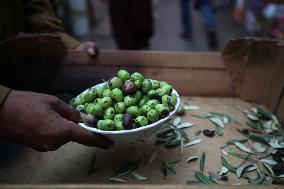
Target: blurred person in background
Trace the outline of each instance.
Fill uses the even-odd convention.
[[[12,86],[4,86],[0,85],[0,136],[10,141],[29,146],[34,149],[40,151],[44,151],[55,150],[67,142],[72,141],[90,146],[97,146],[103,148],[107,147],[112,144],[104,137],[94,134],[76,125],[80,119],[79,112],[75,110],[70,106],[54,96],[35,92],[14,90],[10,89]],[[17,54],[19,49],[29,48],[29,43],[32,43],[33,39],[41,39],[40,36],[60,37],[67,49],[73,49],[77,51],[86,51],[89,55],[94,56],[98,53],[95,42],[87,42],[81,43],[70,36],[65,32],[60,21],[56,19],[49,0],[13,0],[11,1],[0,1],[0,80],[0,84],[4,84],[14,83],[14,85],[20,85],[21,79],[17,79],[17,74],[7,74],[20,69],[20,65],[23,60],[18,60]],[[39,82],[44,77],[43,70],[47,69],[45,65],[40,65],[35,76]],[[19,33],[26,33],[30,37],[24,37],[26,44],[17,43],[23,34],[19,36]],[[35,62],[32,56],[41,57],[33,54],[31,57],[27,57],[26,62]],[[28,83],[22,86],[28,86],[31,84]],[[43,61],[38,60],[40,64]],[[20,48],[13,48],[15,46]]]
[[[213,8],[211,4],[210,0],[195,0],[194,3],[195,3],[195,7],[199,9],[202,13],[203,19],[204,24],[207,35],[208,43],[208,47],[211,49],[215,49],[218,45],[218,44],[215,21],[214,17]],[[181,18],[183,32],[181,33],[181,37],[185,39],[186,40],[191,40],[192,38],[193,29],[192,20],[191,8],[190,4],[193,0],[180,0],[180,4]]]
[[[128,50],[136,50],[147,49],[149,46],[149,41],[153,33],[152,3],[151,0],[109,0],[109,10],[113,35],[119,49]]]

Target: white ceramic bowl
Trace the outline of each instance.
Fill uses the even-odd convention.
[[[174,110],[166,117],[146,126],[141,127],[134,129],[129,130],[113,131],[106,131],[102,130],[92,127],[90,127],[83,123],[79,123],[79,127],[80,126],[86,129],[95,133],[100,134],[112,141],[115,142],[121,143],[122,142],[134,142],[148,137],[155,133],[161,126],[169,121],[173,116],[176,112],[178,108],[180,103],[180,99],[179,95],[176,90],[173,89],[172,94],[176,95],[177,97],[177,101]],[[92,88],[95,88],[103,85],[106,83],[101,83],[96,85]],[[83,92],[85,93],[88,89]]]

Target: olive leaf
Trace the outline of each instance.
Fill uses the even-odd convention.
[[[227,151],[222,150],[221,152],[226,156],[230,155],[226,152]]]
[[[160,168],[161,173],[166,177],[167,177],[167,170],[168,170],[166,166],[162,164],[162,166]]]
[[[178,161],[174,161],[164,160],[162,164],[162,167],[164,167],[173,174],[176,174],[176,170],[170,165],[177,162]]]
[[[156,145],[154,151],[153,151],[149,160],[149,164],[152,164],[157,158],[159,151],[159,147],[160,146]]]
[[[271,175],[274,175],[274,173],[272,169],[268,164],[264,163],[261,164],[268,170]]]
[[[200,159],[199,168],[202,173],[204,169],[205,161],[206,157],[205,152],[203,152]]]
[[[210,113],[205,113],[207,114],[194,114],[190,116],[203,119],[208,119],[214,117],[216,117]]]
[[[218,184],[214,181],[213,181],[203,174],[203,173],[199,171],[195,171],[195,176],[197,179],[199,181],[203,184]]]
[[[236,174],[238,178],[240,178],[245,169],[253,165],[249,164],[249,165],[245,165],[241,166],[236,169]]]
[[[181,117],[175,117],[177,118],[173,121],[172,125],[173,123],[173,126],[177,126],[178,125],[181,123]]]
[[[122,176],[132,172],[133,171],[138,168],[138,164],[140,163],[140,158],[139,160],[132,162],[131,162],[127,164],[123,165],[117,169],[115,170],[114,171],[112,175],[113,176]]]
[[[134,171],[133,170],[132,174],[135,179],[141,181],[149,180],[149,178],[143,176]]]
[[[231,172],[235,174],[236,170],[236,168],[228,163],[226,159],[222,156],[221,157],[221,162],[224,167],[225,167]]]
[[[223,136],[223,134],[222,130],[218,127],[215,128],[215,133],[219,136]]]
[[[235,142],[244,143],[248,141],[248,139],[233,139],[235,140],[230,140],[226,142],[226,145],[234,145]]]
[[[180,157],[182,157],[184,150],[184,138],[181,138],[180,143]]]
[[[229,118],[226,116],[223,117],[223,122],[225,125],[229,123]]]
[[[252,165],[244,170],[247,172],[253,171],[258,169],[258,167],[253,165]]]
[[[188,111],[194,110],[198,110],[201,108],[199,106],[191,105],[189,105],[185,104],[184,107],[185,110]]]
[[[185,161],[188,162],[193,161],[198,159],[198,156],[191,156]]]
[[[270,146],[277,149],[280,148],[284,148],[284,144],[278,143],[280,142],[276,139],[272,139],[268,142]]]
[[[127,182],[123,179],[119,178],[110,178],[105,182],[108,183],[125,183]]]
[[[229,115],[224,113],[216,112],[209,112],[211,115],[216,116],[223,116],[224,117],[223,120],[225,119],[225,122],[227,118],[229,121],[229,123],[234,122],[238,124],[240,123],[236,120],[236,119]]]
[[[201,139],[197,139],[195,140],[194,140],[185,144],[184,143],[184,147],[187,147],[198,144],[202,141]]]
[[[246,114],[247,118],[253,121],[257,121],[260,119],[256,116],[258,115],[256,115],[251,112],[247,112]]]
[[[252,150],[257,153],[262,153],[266,151],[267,149],[268,148],[264,146],[257,142],[252,145]]]
[[[251,162],[252,163],[256,163],[257,161],[255,159],[247,157],[246,155],[241,154],[231,151],[227,152],[227,153],[232,156],[243,160],[247,160]]]
[[[209,118],[211,122],[215,124],[217,126],[223,128],[225,127],[223,122],[222,121],[219,117],[213,117]]]
[[[174,129],[182,129],[191,128],[194,124],[190,122],[185,122],[183,123],[182,123],[179,125],[173,128]]]
[[[262,126],[258,123],[257,123],[254,121],[249,120],[248,122],[247,120],[247,125],[252,128],[258,130],[262,130]]]
[[[223,166],[219,172],[220,177],[221,176],[227,173],[229,170],[227,167]]]
[[[248,153],[252,153],[252,150],[243,145],[242,143],[238,142],[234,142],[234,145],[241,150]]]
[[[261,159],[260,161],[263,163],[271,165],[273,165],[277,164],[277,162],[273,160],[269,159]]]
[[[196,184],[200,184],[200,182],[196,180],[189,180],[185,183],[188,185]],[[201,184],[202,184],[202,183],[201,182]]]

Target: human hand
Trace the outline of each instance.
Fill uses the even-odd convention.
[[[55,150],[67,142],[72,141],[89,146],[96,146],[102,148],[108,148],[112,143],[100,135],[95,134],[84,129],[75,124],[79,121],[80,117],[79,113],[56,97],[44,94],[25,91],[11,91],[3,105],[0,111],[0,136],[12,141],[29,146],[34,149],[40,151],[48,151]]]
[[[99,48],[97,47],[96,43],[92,42],[84,42],[80,44],[75,48],[75,51],[85,51],[91,56],[97,57],[95,56],[97,56],[99,52]]]

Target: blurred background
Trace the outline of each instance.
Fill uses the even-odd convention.
[[[258,36],[275,38],[284,40],[284,1],[256,0],[51,0],[57,15],[62,21],[67,31],[68,32],[82,41],[90,40],[96,42],[101,49],[119,49],[142,50],[191,51],[219,51],[229,39],[238,37],[253,36]]]

